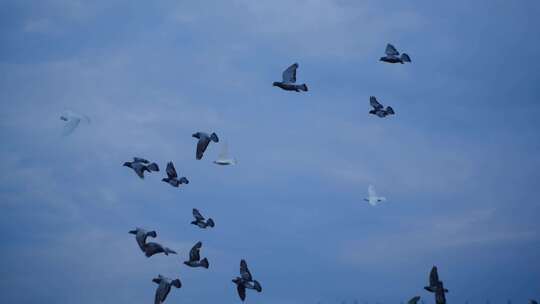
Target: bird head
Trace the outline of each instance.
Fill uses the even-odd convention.
[[[197,133],[192,134],[192,137],[200,139],[200,135],[198,131]]]
[[[131,234],[137,234],[137,230],[132,230],[128,232]]]
[[[380,57],[379,61],[385,61],[386,57]]]
[[[60,116],[60,119],[64,121],[68,121],[68,118],[65,116]]]
[[[126,162],[122,165],[124,166],[132,168],[131,167],[131,163],[129,162]]]
[[[278,82],[273,82],[273,86],[279,86],[280,83]]]

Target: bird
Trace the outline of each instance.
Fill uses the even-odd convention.
[[[530,299],[529,302],[529,304],[538,304],[538,302],[536,300],[532,299]]]
[[[232,158],[229,157],[228,152],[228,147],[227,143],[224,143],[222,146],[222,150],[218,157],[218,159],[214,161],[214,164],[225,166],[230,165],[236,165],[237,163],[236,159]]]
[[[392,44],[388,43],[386,47],[385,52],[386,56],[380,58],[380,62],[381,61],[389,63],[399,63],[403,64],[406,62],[411,62],[411,60],[408,54],[404,53],[400,55],[400,54],[397,50]]]
[[[146,257],[150,257],[156,254],[163,253],[168,256],[170,254],[177,254],[176,252],[171,249],[167,247],[165,247],[158,243],[154,242],[148,242],[144,247],[144,252],[146,256]]]
[[[364,201],[368,202],[370,205],[375,206],[382,202],[386,202],[386,198],[377,196],[376,191],[375,193],[375,188],[373,185],[369,185],[368,188],[368,197],[363,199],[365,200]]]
[[[157,237],[157,233],[154,231],[147,231],[141,228],[137,228],[134,230],[129,231],[130,234],[134,234],[138,245],[143,252],[145,251],[146,241],[149,236],[153,238]]]
[[[205,219],[198,210],[199,209],[194,208],[192,211],[193,217],[196,219],[190,223],[204,229],[208,227],[214,227],[215,225],[213,219],[209,218],[206,221]]]
[[[430,292],[435,293],[435,296],[436,304],[444,304],[446,303],[446,299],[445,295],[448,291],[448,289],[445,289],[442,281],[439,280],[438,271],[436,266],[433,266],[430,273],[429,280],[429,286],[424,287],[424,289]]]
[[[216,133],[213,133],[209,135],[207,133],[203,132],[197,132],[191,135],[193,137],[198,139],[196,151],[196,159],[198,160],[202,159],[204,153],[208,146],[211,140],[212,141],[218,144],[219,140],[219,139]]]
[[[284,90],[289,91],[294,91],[298,92],[302,91],[307,92],[308,88],[306,84],[296,84],[296,70],[298,69],[299,65],[298,63],[294,63],[286,69],[282,74],[282,82],[273,82],[273,86],[276,86]]]
[[[394,115],[395,113],[392,107],[388,106],[384,109],[383,105],[378,102],[375,96],[370,96],[370,105],[374,108],[368,112],[370,113],[368,114],[372,114],[377,116],[381,118],[383,118],[389,115]]]
[[[203,267],[207,269],[209,268],[209,263],[207,258],[200,259],[200,250],[202,246],[202,242],[198,241],[191,249],[189,255],[189,259],[188,261],[184,261],[184,264],[190,267]]]
[[[238,294],[241,300],[244,301],[246,297],[246,289],[252,289],[258,292],[262,292],[262,288],[259,282],[253,279],[246,262],[243,258],[240,263],[240,277],[237,277],[231,281],[236,284]]]
[[[90,123],[90,120],[88,116],[76,113],[70,110],[66,110],[61,114],[60,119],[66,122],[64,126],[62,134],[66,136],[70,134],[78,127],[81,122]]]
[[[154,303],[156,304],[160,304],[164,302],[171,289],[171,285],[177,288],[181,288],[182,285],[180,280],[176,279],[172,280],[168,278],[163,276],[160,274],[157,278],[153,278],[152,281],[157,284],[158,284],[155,295],[155,299]]]
[[[166,171],[167,177],[162,179],[162,181],[167,183],[174,187],[178,187],[183,184],[189,184],[189,180],[185,177],[178,178],[178,176],[173,163],[171,161],[167,163]]]
[[[408,301],[408,303],[406,304],[417,304],[421,297],[420,296],[416,296],[412,298]]]
[[[147,160],[142,158],[136,157],[135,156],[132,162],[126,162],[122,165],[128,167],[134,170],[137,175],[142,179],[144,179],[144,172],[146,171],[150,173],[151,171],[159,172],[159,167],[155,162],[151,163]]]

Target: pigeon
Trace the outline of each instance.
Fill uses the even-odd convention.
[[[285,70],[282,74],[282,82],[273,82],[273,86],[276,86],[284,90],[289,91],[294,91],[298,92],[302,91],[307,92],[308,88],[306,84],[296,84],[296,71],[299,67],[298,63],[294,63]]]
[[[157,164],[155,163],[151,163],[147,160],[142,158],[134,157],[134,160],[131,162],[126,162],[122,165],[133,169],[138,176],[142,179],[144,179],[144,171],[150,172],[155,171],[155,172],[159,172],[159,168]]]
[[[242,259],[240,263],[240,274],[241,276],[234,279],[231,281],[237,285],[237,291],[239,296],[242,301],[244,301],[246,297],[246,289],[253,289],[258,292],[262,292],[262,288],[259,282],[253,279],[251,274],[247,266],[246,261]]]
[[[367,201],[370,205],[375,206],[382,202],[386,201],[386,198],[377,196],[375,189],[373,185],[369,185],[368,188],[368,197],[363,199],[365,200],[363,201]]]
[[[212,133],[211,135],[206,134],[208,133],[201,132],[197,132],[192,135],[192,137],[199,139],[198,140],[196,152],[196,159],[198,160],[202,159],[204,153],[208,146],[211,140],[212,141],[218,144],[219,140],[219,139],[216,133]]]
[[[88,116],[76,113],[70,110],[66,110],[60,117],[60,119],[66,122],[63,129],[63,135],[66,136],[70,134],[78,127],[81,122],[90,123],[90,120]]]
[[[443,287],[443,282],[439,280],[437,267],[433,266],[430,273],[429,280],[429,286],[424,287],[424,289],[430,292],[435,293],[436,304],[445,304],[446,302],[445,294],[449,291]]]
[[[222,150],[218,157],[218,159],[214,161],[215,164],[224,166],[231,165],[236,165],[237,163],[236,159],[232,158],[229,157],[228,152],[228,147],[227,143],[224,143],[223,146]]]
[[[408,301],[408,303],[406,304],[417,304],[421,297],[420,296],[416,296],[412,298]]]
[[[174,187],[178,187],[182,184],[189,184],[189,180],[185,177],[180,177],[182,178],[178,179],[178,176],[174,166],[172,162],[168,162],[167,164],[166,171],[168,177],[167,178],[163,178],[162,181],[165,182],[169,183],[170,185]]]
[[[538,302],[536,300],[532,299],[530,299],[529,302],[529,304],[538,304]]]
[[[375,96],[370,96],[370,105],[374,108],[368,112],[370,113],[368,114],[372,114],[377,116],[381,118],[383,118],[389,115],[394,115],[395,113],[392,107],[388,106],[384,109],[383,105],[378,102]]]
[[[395,47],[391,44],[387,44],[385,52],[386,56],[380,58],[380,62],[381,61],[389,63],[399,63],[403,64],[406,62],[411,62],[411,60],[408,54],[404,53],[400,55],[400,54]]]
[[[194,245],[190,251],[189,255],[189,259],[188,261],[184,261],[184,264],[190,267],[203,267],[207,269],[209,268],[209,263],[207,259],[207,258],[200,259],[200,250],[202,246],[202,242],[199,241]]]
[[[147,231],[141,228],[137,228],[134,230],[129,231],[130,234],[134,234],[138,245],[143,253],[145,250],[147,236],[148,238],[149,236],[153,238],[157,237],[157,233],[154,231]]]
[[[165,247],[158,243],[154,242],[148,242],[144,247],[144,252],[146,256],[146,257],[150,257],[156,254],[163,253],[168,256],[170,254],[177,254],[177,253],[169,248]]]
[[[214,227],[215,225],[214,221],[210,218],[207,220],[205,220],[205,219],[198,210],[194,208],[192,212],[195,219],[195,220],[190,223],[204,229],[208,227]]]
[[[155,295],[155,299],[154,303],[156,304],[160,304],[164,302],[171,289],[171,285],[177,288],[181,288],[182,285],[180,280],[178,279],[172,280],[161,275],[158,275],[158,277],[151,280],[155,283],[159,285],[158,286]]]

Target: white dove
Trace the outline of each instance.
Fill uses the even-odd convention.
[[[222,150],[219,155],[217,160],[214,161],[215,164],[224,166],[231,165],[236,165],[237,163],[236,159],[232,158],[230,158],[228,151],[228,147],[227,143],[224,143],[222,146]]]
[[[70,110],[66,110],[60,117],[60,119],[66,122],[64,126],[62,134],[66,136],[72,133],[79,125],[81,121],[85,122],[86,123],[90,123],[90,120],[88,116],[76,113]]]
[[[368,190],[368,197],[363,199],[368,202],[370,205],[375,206],[382,202],[386,201],[386,198],[377,196],[375,189],[373,185],[369,185]]]

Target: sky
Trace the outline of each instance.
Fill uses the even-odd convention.
[[[347,1],[313,0],[149,1],[4,0],[0,2],[0,155],[4,174],[0,175],[0,292],[5,303],[152,303],[156,286],[151,280],[159,274],[182,280],[183,288],[172,290],[166,303],[240,303],[231,279],[238,275],[240,259],[246,259],[253,275],[262,285],[263,293],[248,291],[246,303],[351,303],[356,298],[361,304],[398,303],[419,294],[426,303],[434,303],[434,296],[424,290],[431,265],[437,265],[451,303],[522,303],[540,296],[540,199],[540,122],[540,60],[540,2],[491,0],[465,1]],[[179,255],[145,257],[128,231],[138,226],[158,231],[157,241],[178,251]],[[309,85],[308,93],[286,92],[272,86],[287,66],[298,61],[298,81]],[[158,163],[162,170],[142,180],[122,164],[137,155]],[[66,108],[87,115],[92,121],[65,138],[62,134],[63,121],[58,118]],[[218,133],[221,143],[210,145],[202,161],[195,160],[195,139],[190,135],[198,131]],[[210,269],[192,269],[182,265],[193,243],[203,241],[202,255],[210,259]],[[412,57],[412,64],[395,65],[378,62],[388,42]],[[189,178],[190,184],[178,189],[161,182],[167,161],[174,161],[178,173]],[[397,115],[383,119],[368,114],[371,94],[394,109]],[[192,207],[215,219],[216,228],[202,230],[190,224]],[[239,165],[223,168],[213,164],[225,141]],[[363,201],[370,183],[389,201],[374,208]]]

